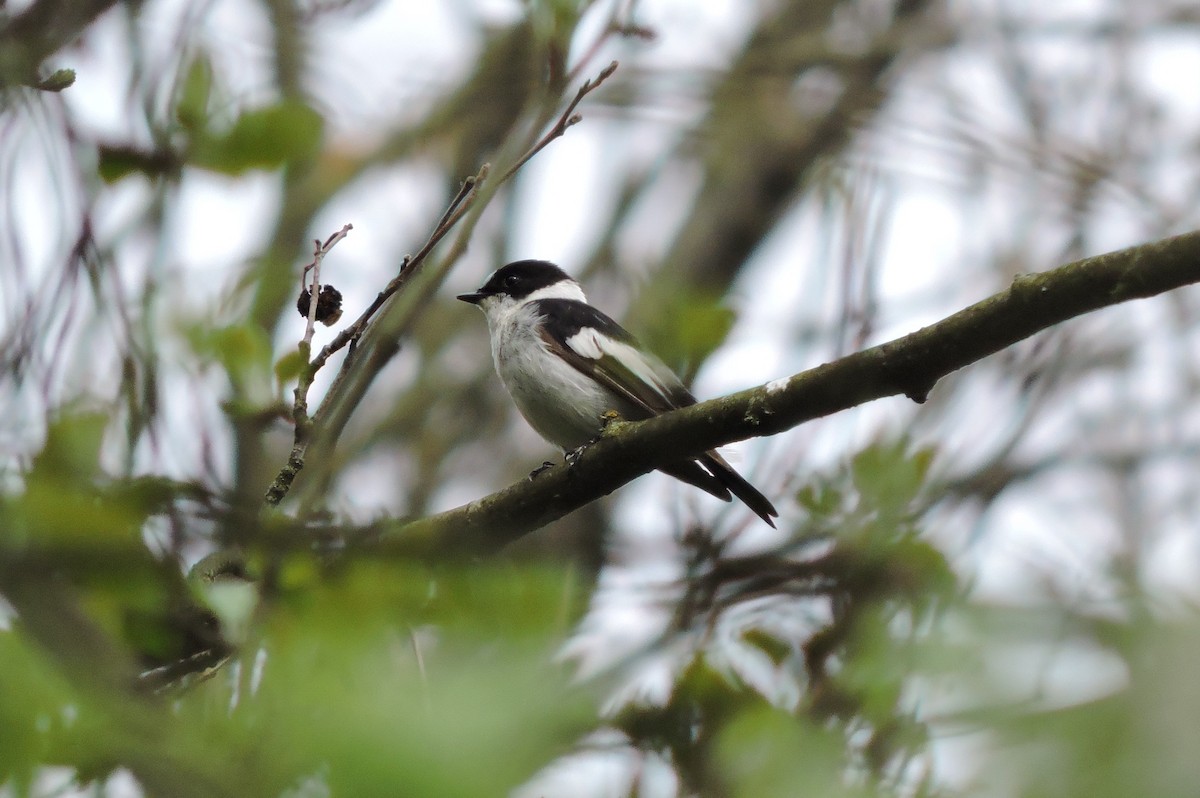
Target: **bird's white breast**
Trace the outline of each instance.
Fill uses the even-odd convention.
[[[573,449],[586,443],[598,434],[602,426],[601,417],[607,410],[620,407],[615,396],[551,351],[538,332],[539,317],[533,305],[527,302],[489,308],[487,315],[492,331],[492,349],[497,372],[524,418],[543,438],[565,450]]]

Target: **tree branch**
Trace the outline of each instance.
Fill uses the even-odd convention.
[[[501,547],[664,464],[740,440],[780,433],[806,422],[888,396],[905,395],[921,403],[940,378],[1039,332],[1094,310],[1158,294],[1200,281],[1200,231],[1073,262],[1045,273],[1021,275],[1005,290],[916,332],[795,375],[637,423],[616,423],[570,466],[562,464],[464,506],[420,520],[374,527],[384,548],[422,557],[487,552]]]
[[[573,112],[587,95],[602,85],[617,69],[619,65],[617,61],[613,61],[593,79],[585,80],[561,114],[557,122],[514,163],[503,175],[500,182],[505,183],[513,176],[530,160],[556,139],[564,135],[566,130],[582,120],[582,116]]]
[[[47,88],[37,76],[42,62],[54,53],[77,39],[102,14],[115,4],[115,0],[37,0],[11,19],[0,19],[0,86],[23,83],[38,88]],[[53,84],[47,90],[58,90]]]

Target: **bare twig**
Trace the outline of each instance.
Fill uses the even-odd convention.
[[[310,364],[310,369],[315,372],[321,368],[334,353],[360,337],[373,316],[393,294],[400,290],[416,268],[424,261],[432,250],[457,223],[474,202],[480,187],[487,178],[490,166],[485,163],[478,173],[465,179],[428,239],[416,255],[404,259],[396,275],[356,320],[325,346]]]
[[[594,58],[611,37],[618,36],[641,39],[645,41],[653,41],[657,36],[654,30],[633,22],[633,2],[622,4],[615,4],[606,25],[570,70],[566,78],[567,83],[577,80],[582,71],[588,67]]]
[[[479,187],[487,177],[489,166],[484,164],[479,173],[465,180],[427,241],[415,256],[405,258],[397,274],[355,321],[344,329],[301,370],[294,393],[293,418],[295,426],[293,446],[287,462],[268,488],[264,500],[268,506],[277,506],[287,494],[298,473],[302,469],[312,430],[312,420],[308,413],[307,394],[316,375],[334,353],[360,337],[374,315],[404,284],[441,239],[452,229],[475,200]],[[310,350],[319,292],[318,276],[321,257],[347,233],[351,226],[347,225],[342,230],[334,234],[322,245],[318,243],[312,263],[304,268],[313,271],[309,316],[300,350],[306,361]]]
[[[504,174],[500,179],[501,184],[505,183],[531,159],[550,143],[564,134],[568,128],[581,121],[582,116],[574,113],[575,109],[586,96],[597,88],[615,72],[618,67],[618,61],[613,61],[598,74],[596,78],[585,81],[550,130],[516,161]]]
[[[293,393],[294,398],[292,412],[294,426],[293,447],[287,462],[268,489],[265,498],[267,504],[273,506],[278,504],[286,494],[292,482],[303,465],[303,456],[311,431],[311,420],[308,413],[308,393],[319,367],[314,368],[311,363],[301,369]],[[306,362],[311,351],[311,344],[314,333],[321,289],[320,279],[320,266],[324,256],[354,228],[349,222],[323,242],[315,239],[313,259],[302,271],[301,284],[311,270],[312,276],[309,285],[309,306],[304,335],[297,348],[300,355]]]
[[[305,332],[302,342],[303,350],[306,358],[315,329],[315,325],[318,313],[318,298],[322,289],[319,278],[321,261],[328,252],[353,229],[352,224],[347,223],[341,229],[328,237],[324,243],[314,239],[314,260],[303,268],[301,281],[303,290],[304,278],[312,271],[312,279],[308,287],[310,299],[309,308]]]
[[[180,660],[141,673],[138,678],[138,684],[150,693],[161,694],[169,690],[183,688],[197,681],[208,679],[232,659],[231,650],[208,648]]]

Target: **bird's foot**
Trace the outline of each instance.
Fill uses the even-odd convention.
[[[530,481],[534,480],[537,476],[555,465],[552,461],[546,460],[540,466],[536,468],[529,473],[528,478]]]
[[[599,440],[599,437],[596,437],[576,448],[572,450],[564,452],[564,460],[568,466],[574,466],[575,464],[586,449]]]
[[[615,410],[610,409],[603,413],[600,418],[601,424],[601,430],[597,440],[616,430],[624,420],[620,413]]]
[[[621,416],[616,410],[609,410],[600,415],[601,427],[600,433],[575,449],[564,451],[564,459],[567,464],[573,466],[586,449],[595,444],[608,434],[610,430],[624,422]]]

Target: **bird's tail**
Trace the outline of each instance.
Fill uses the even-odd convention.
[[[699,488],[724,501],[730,501],[735,496],[772,528],[776,527],[773,518],[779,516],[776,508],[765,496],[733,469],[723,457],[715,452],[708,452],[696,460],[674,464],[660,469],[671,476]]]
[[[775,525],[772,519],[779,516],[772,502],[729,465],[721,455],[715,452],[709,452],[699,458],[700,462],[734,495],[773,529]]]

